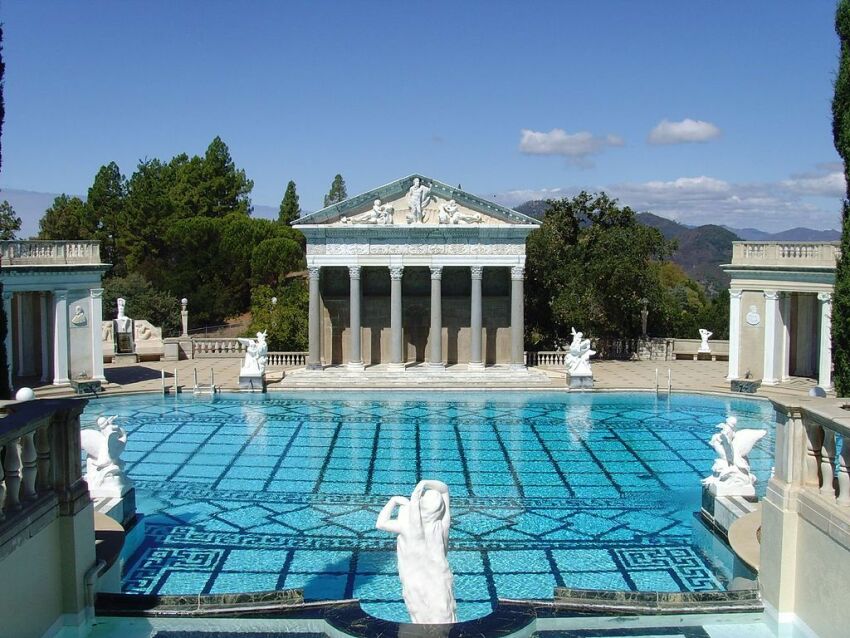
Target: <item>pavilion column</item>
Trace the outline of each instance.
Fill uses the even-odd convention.
[[[403,266],[394,266],[389,268],[391,281],[391,311],[390,315],[391,329],[391,358],[389,368],[396,371],[403,371],[405,368],[404,362],[402,320],[403,315],[402,310],[402,290]]]
[[[92,366],[92,379],[106,381],[104,374],[103,361],[102,309],[102,300],[103,288],[90,289],[90,301],[91,301],[89,322],[90,326]]]
[[[435,368],[441,369],[445,367],[442,357],[442,321],[441,298],[441,284],[442,266],[431,266],[431,314],[430,337],[431,350],[430,365]]]
[[[741,289],[730,289],[730,318],[729,341],[729,355],[727,380],[739,379],[740,342],[741,338],[741,300],[743,292]]]
[[[524,350],[524,266],[513,266],[511,272],[511,369],[525,369]]]
[[[819,293],[818,297],[820,308],[820,341],[819,358],[818,385],[827,391],[832,389],[832,368],[831,327],[832,295],[829,293]]]
[[[780,305],[780,313],[782,320],[783,329],[781,333],[782,343],[782,356],[780,364],[780,381],[785,382],[790,379],[790,362],[791,324],[791,297],[792,293],[785,293],[782,297]]]
[[[363,370],[365,366],[362,360],[361,347],[361,266],[349,266],[350,284],[350,320],[349,324],[350,334],[350,356],[347,368],[354,370]]]
[[[43,291],[39,293],[40,313],[40,330],[41,352],[41,375],[40,380],[46,383],[49,379],[49,363],[50,359],[49,354],[49,347],[50,343],[49,332],[48,293]]]
[[[7,360],[7,370],[10,390],[14,388],[12,381],[13,379],[13,367],[14,363],[13,359],[12,342],[13,323],[12,319],[12,299],[14,293],[3,291],[3,309],[6,320],[6,332],[4,344]]]
[[[308,350],[307,369],[322,370],[321,355],[321,319],[320,310],[321,306],[320,291],[320,266],[313,266],[308,268],[309,290],[308,333]]]
[[[470,341],[470,354],[468,366],[469,370],[483,370],[485,366],[483,361],[482,352],[482,289],[483,267],[479,266],[473,266],[470,268],[471,278],[471,315],[470,328],[471,332]]]
[[[54,322],[54,337],[53,341],[54,349],[54,385],[66,385],[70,383],[68,375],[68,329],[67,290],[53,290]]]
[[[24,336],[24,325],[28,326],[29,322],[25,322],[24,311],[25,301],[27,293],[18,293],[15,311],[16,311],[17,339],[16,338],[17,353],[15,357],[17,364],[17,375],[20,377],[27,376],[28,372],[28,363],[25,355]]]
[[[777,323],[780,316],[779,305],[780,293],[772,290],[764,290],[765,306],[764,352],[762,383],[765,385],[776,385],[779,381],[776,374],[777,344]]]

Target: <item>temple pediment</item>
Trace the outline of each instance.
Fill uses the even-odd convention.
[[[539,222],[518,212],[433,179],[417,174],[413,174],[327,207],[298,219],[293,225],[297,227],[339,227],[362,226],[393,227],[432,225],[445,227],[536,226]]]

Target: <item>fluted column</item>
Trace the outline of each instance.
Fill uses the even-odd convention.
[[[68,375],[68,327],[67,290],[53,290],[54,322],[54,336],[53,341],[54,353],[54,385],[66,385],[70,383]]]
[[[103,362],[102,308],[102,300],[103,288],[90,289],[90,300],[91,302],[89,324],[90,323],[91,344],[92,362],[92,379],[105,381]]]
[[[483,370],[485,366],[483,361],[482,352],[482,289],[483,267],[479,266],[470,267],[471,281],[470,345],[470,355],[468,365],[469,370]]]
[[[832,384],[831,327],[832,295],[829,293],[819,293],[818,297],[820,308],[820,340],[819,357],[818,384],[825,390],[832,390]]]
[[[9,381],[9,387],[13,389],[13,370],[14,360],[12,346],[13,321],[12,312],[12,304],[13,292],[3,291],[3,309],[6,320],[6,332],[4,344],[7,360],[7,370]]]
[[[779,381],[776,372],[777,338],[777,323],[779,316],[779,305],[780,293],[776,291],[764,290],[765,306],[764,341],[764,351],[762,383],[765,385],[776,385]]]
[[[730,318],[729,341],[729,356],[727,380],[737,379],[739,375],[740,345],[741,321],[740,310],[743,291],[740,289],[730,289]]]
[[[46,383],[49,379],[49,369],[50,355],[49,347],[50,343],[49,334],[48,292],[39,292],[41,340],[41,375],[40,380]]]
[[[350,320],[349,324],[350,334],[350,355],[347,367],[353,370],[363,370],[365,366],[362,360],[361,347],[361,283],[360,279],[361,275],[361,266],[349,266],[350,284]]]
[[[308,352],[307,369],[322,370],[321,355],[321,321],[320,308],[321,304],[320,295],[320,267],[316,266],[308,267],[309,287],[308,335]]]
[[[17,299],[16,312],[17,337],[16,342],[17,350],[14,358],[17,364],[17,373],[19,377],[28,376],[29,372],[28,366],[33,363],[27,360],[25,353],[24,336],[24,328],[29,329],[29,322],[25,320],[24,311],[25,301],[27,297],[27,293],[23,292],[18,294]]]
[[[439,369],[444,368],[445,364],[442,360],[442,321],[441,298],[441,284],[442,266],[431,266],[431,315],[430,338],[431,351],[430,366]]]
[[[525,369],[524,354],[524,266],[513,266],[511,272],[511,368],[518,369]]]
[[[390,267],[391,289],[391,358],[389,366],[390,370],[400,371],[404,371],[404,362],[402,320],[402,290],[403,266]]]

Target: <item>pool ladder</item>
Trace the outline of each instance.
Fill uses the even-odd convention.
[[[196,395],[210,394],[211,395],[217,393],[218,389],[215,384],[214,379],[214,371],[210,369],[210,383],[206,385],[199,384],[197,368],[193,368],[193,378],[194,382],[193,389],[193,394]]]
[[[668,397],[672,390],[672,374],[671,369],[668,368],[667,391]],[[655,370],[655,387],[656,395],[660,394],[659,377],[659,372],[657,368]]]
[[[169,386],[166,383],[166,374],[165,369],[161,371],[161,382],[162,386],[161,389],[163,395],[169,394],[171,391],[175,394],[180,393],[182,389],[178,383],[178,371],[175,367],[173,375],[173,384]]]

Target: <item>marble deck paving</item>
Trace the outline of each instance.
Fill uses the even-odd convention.
[[[485,614],[497,597],[548,598],[556,585],[578,588],[696,591],[722,588],[725,584],[691,543],[691,505],[684,509],[669,495],[696,486],[714,458],[706,439],[728,408],[722,400],[700,411],[685,402],[668,414],[655,411],[656,397],[643,395],[643,409],[618,403],[612,395],[585,395],[586,406],[565,419],[563,402],[511,402],[497,396],[432,404],[413,396],[328,403],[318,396],[302,401],[283,395],[245,397],[225,394],[216,398],[145,401],[141,397],[91,403],[85,416],[106,409],[119,414],[131,437],[124,459],[136,483],[139,511],[160,513],[146,517],[146,541],[126,565],[125,591],[141,593],[214,593],[304,587],[307,598],[359,598],[386,617],[405,618],[395,567],[394,539],[374,529],[376,515],[390,494],[408,493],[419,478],[437,475],[449,484],[453,495],[452,560],[463,617]],[[752,459],[763,480],[769,471],[771,442],[765,439],[764,449]],[[764,418],[764,404],[744,404],[754,422]]]

